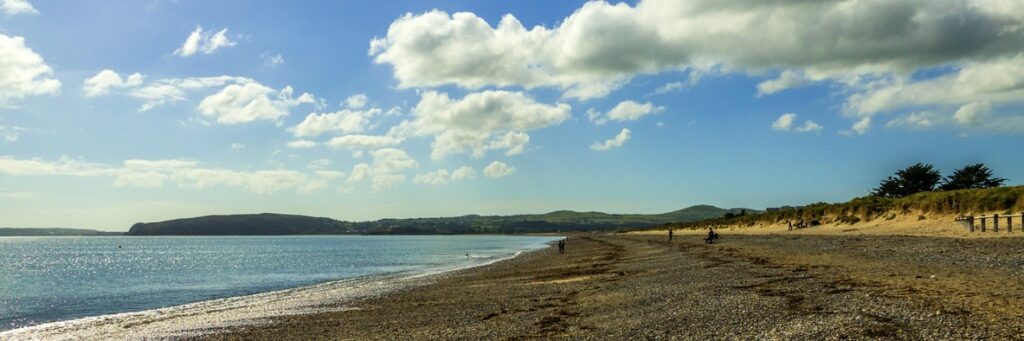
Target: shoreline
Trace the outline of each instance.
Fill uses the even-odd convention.
[[[933,339],[1024,338],[1024,326],[1014,322],[1024,318],[1024,256],[1013,239],[963,239],[896,236],[747,235],[725,234],[718,244],[706,245],[696,235],[680,235],[669,245],[666,235],[580,234],[570,236],[564,256],[552,247],[484,267],[450,274],[428,285],[409,288],[355,303],[358,309],[276,317],[265,325],[236,327],[200,338],[218,340],[287,339],[514,339],[530,338],[629,339],[645,338],[730,339]]]
[[[194,338],[233,327],[262,324],[275,317],[329,311],[341,311],[358,308],[348,307],[351,303],[384,295],[391,292],[418,286],[428,285],[450,274],[487,266],[519,257],[525,254],[550,248],[551,243],[547,242],[538,248],[521,250],[505,256],[495,257],[481,262],[435,267],[418,270],[359,276],[271,291],[213,299],[143,310],[97,315],[49,322],[0,331],[0,340],[17,339],[83,339]]]

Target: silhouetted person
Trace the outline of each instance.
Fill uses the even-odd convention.
[[[558,245],[560,255],[564,253],[565,245],[565,241],[564,239],[560,239]]]
[[[715,242],[715,239],[717,239],[717,235],[712,228],[709,228],[708,236],[706,240],[706,243],[710,244]]]
[[[788,220],[787,219],[788,229],[791,230],[793,229],[793,226],[792,221]]]
[[[670,229],[668,231],[668,238],[670,243],[672,242],[673,236],[673,231],[674,230]]]

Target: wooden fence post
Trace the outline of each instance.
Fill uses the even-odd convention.
[[[1006,220],[1007,218],[1007,231],[1008,233],[1012,233],[1013,232],[1012,215],[1011,213],[1011,215],[1007,215]]]
[[[968,216],[967,218],[968,222],[968,226],[969,232],[973,233],[975,230],[974,220],[974,216]]]
[[[979,217],[981,224],[980,231],[982,232],[986,232],[986,220],[984,216]]]
[[[999,233],[999,215],[997,214],[993,214],[993,232]]]

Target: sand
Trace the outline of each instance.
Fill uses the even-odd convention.
[[[705,245],[700,235],[682,233],[670,245],[665,234],[584,234],[571,236],[564,256],[551,248],[480,268],[450,273],[427,284],[345,304],[356,310],[319,312],[275,317],[264,324],[240,326],[202,336],[211,339],[239,340],[376,339],[534,339],[538,338],[615,339],[1024,339],[1024,240],[1016,238],[958,238],[839,233],[832,235],[823,232],[733,233],[723,229],[720,244]]]

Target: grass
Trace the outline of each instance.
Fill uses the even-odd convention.
[[[1004,214],[1024,212],[1024,186],[998,188],[924,192],[901,198],[885,198],[868,196],[857,198],[845,203],[815,203],[800,209],[747,215],[730,218],[717,218],[691,223],[669,224],[673,227],[701,227],[711,225],[731,225],[752,226],[758,224],[771,224],[802,220],[806,221],[819,220],[824,223],[838,222],[844,224],[850,224],[877,219],[892,220],[898,215],[915,214],[927,215],[929,214],[974,215],[986,213],[1000,213]]]

